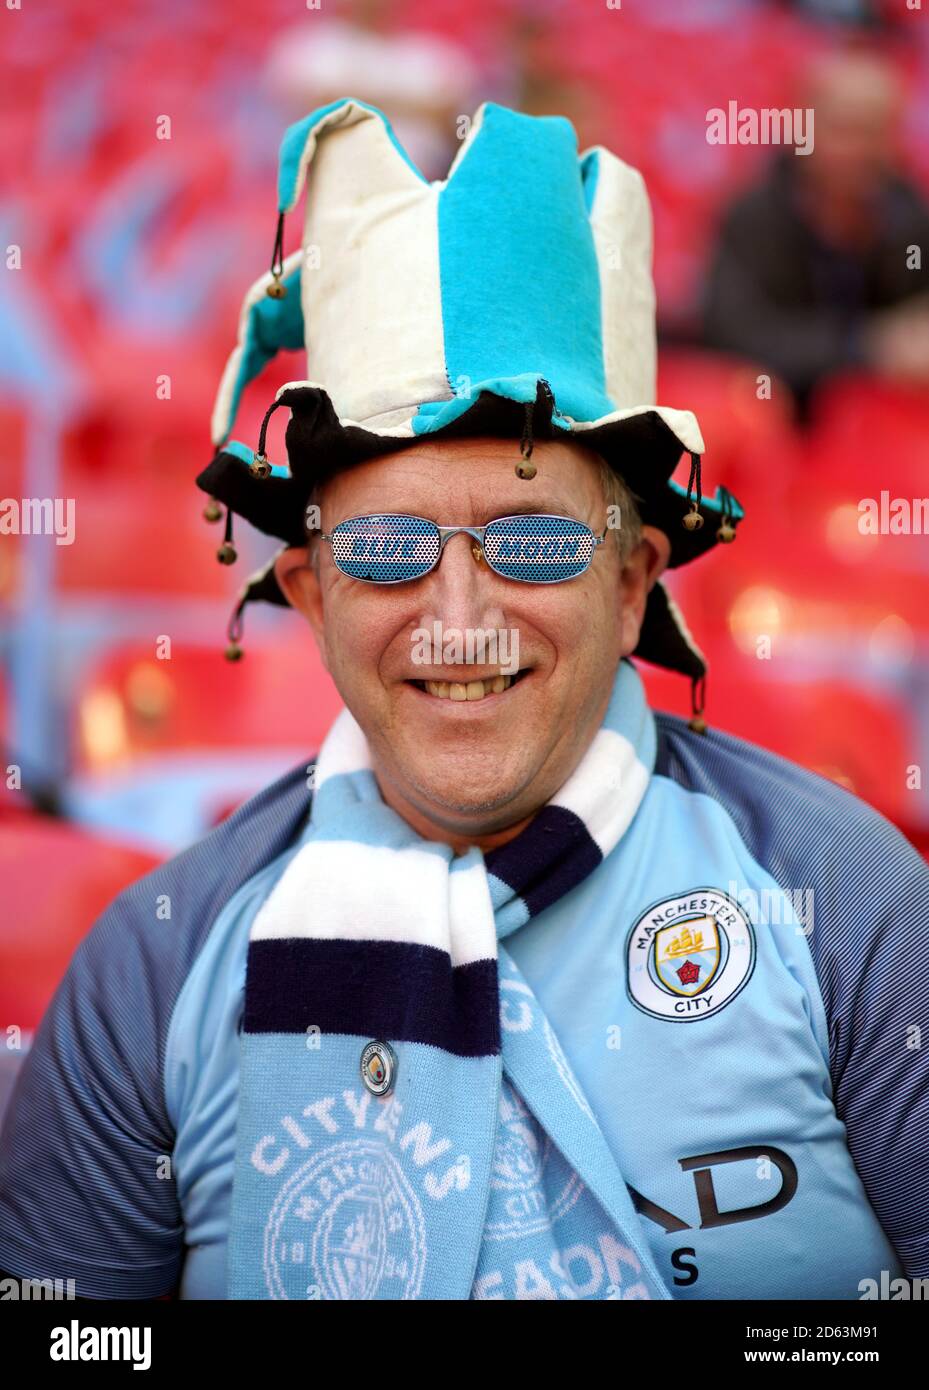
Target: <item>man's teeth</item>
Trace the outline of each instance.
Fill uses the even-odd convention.
[[[494,677],[482,680],[474,680],[464,683],[437,681],[425,681],[425,689],[432,695],[442,699],[477,701],[489,693],[499,694],[509,688],[514,678],[510,675],[498,675]]]

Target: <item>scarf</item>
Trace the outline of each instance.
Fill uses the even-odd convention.
[[[497,849],[456,854],[450,845],[422,839],[381,797],[364,734],[347,709],[340,713],[319,751],[310,816],[301,843],[252,922],[247,956],[227,1283],[229,1298],[466,1299],[472,1297],[671,1298],[655,1265],[623,1177],[537,998],[502,943],[588,876],[619,841],[639,807],[654,766],[656,733],[640,679],[628,660],[620,662],[604,721],[571,777],[513,840]]]

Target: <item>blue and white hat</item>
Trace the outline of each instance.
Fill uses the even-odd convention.
[[[532,439],[573,436],[602,455],[633,489],[644,521],[667,531],[674,567],[733,537],[744,510],[728,490],[702,495],[700,462],[705,446],[693,412],[655,404],[656,347],[650,206],[641,174],[600,145],[578,154],[575,130],[563,116],[528,116],[487,101],[479,107],[444,180],[426,181],[404,151],[382,111],[348,97],[323,106],[287,129],[280,149],[278,222],[271,269],[251,286],[241,307],[238,340],[223,373],[212,416],[213,460],[197,479],[199,487],[227,506],[227,536],[219,558],[234,559],[230,525],[234,512],[290,545],[306,544],[305,507],[312,487],[342,468],[433,435],[492,434],[521,440],[513,459],[521,476],[532,476]],[[706,664],[663,586],[654,586],[636,654],[702,681]],[[280,349],[306,348],[308,379],[282,385],[265,416],[257,452],[230,437],[242,392]],[[281,405],[291,410],[286,432],[288,466],[274,465],[264,454],[269,415]],[[282,256],[284,219],[307,189],[301,250]],[[286,603],[269,566],[246,586],[233,622],[250,597]],[[688,489],[669,481],[684,450],[692,455]],[[207,515],[221,515],[214,499]]]

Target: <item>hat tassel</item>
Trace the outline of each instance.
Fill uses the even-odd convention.
[[[701,455],[691,452],[691,470],[687,490],[687,499],[691,509],[683,518],[683,525],[689,531],[699,530],[704,525],[704,520],[699,508],[702,501],[701,466]],[[696,499],[692,496],[695,487]]]
[[[521,479],[530,480],[536,476],[537,468],[531,461],[533,446],[532,432],[535,401],[526,401],[525,406],[525,417],[520,446],[521,454],[521,459],[515,468],[516,475]]]
[[[267,295],[274,299],[280,299],[286,296],[286,288],[282,282],[283,264],[283,241],[284,213],[280,211],[277,226],[270,270],[272,278],[266,289]]]
[[[230,565],[236,561],[237,553],[233,541],[233,512],[231,507],[227,507],[224,539],[217,552],[217,559],[221,564]]]
[[[239,661],[245,654],[240,643],[243,627],[243,614],[245,606],[249,600],[247,591],[239,600],[230,618],[227,628],[228,643],[224,654],[226,659],[230,661]]]
[[[274,411],[285,402],[276,398],[265,413],[260,430],[258,447],[258,451],[249,467],[252,475],[257,478],[267,478],[271,473],[271,465],[268,460],[265,450],[266,446],[266,434],[269,420]]]
[[[691,689],[692,716],[689,722],[689,728],[696,733],[705,734],[707,730],[707,724],[703,714],[704,707],[706,674],[692,678]]]
[[[716,536],[721,543],[731,543],[736,537],[736,529],[734,523],[734,515],[732,509],[732,495],[727,489],[720,485],[719,490],[722,502],[723,512],[721,523],[717,529]]]

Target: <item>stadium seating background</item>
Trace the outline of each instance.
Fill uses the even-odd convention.
[[[112,894],[150,865],[187,844],[253,791],[315,751],[339,703],[300,620],[286,613],[249,611],[244,662],[224,663],[225,626],[240,580],[270,549],[240,525],[240,562],[232,572],[215,563],[216,529],[206,525],[193,479],[210,457],[208,418],[245,287],[268,267],[274,230],[276,151],[283,128],[294,117],[270,86],[264,61],[275,36],[295,18],[291,4],[200,1],[94,8],[70,2],[3,13],[6,80],[0,89],[3,246],[22,246],[22,269],[6,273],[0,318],[0,496],[75,498],[75,544],[57,547],[46,537],[0,536],[0,733],[5,768],[21,768],[22,786],[0,791],[0,971],[23,983],[15,999],[0,991],[0,1016],[33,1027],[71,949]],[[804,435],[780,395],[758,400],[755,365],[665,345],[659,400],[695,409],[707,440],[705,485],[729,484],[749,513],[737,541],[671,582],[711,663],[709,722],[764,744],[849,786],[929,846],[927,794],[908,785],[908,768],[929,766],[929,539],[859,534],[858,499],[925,493],[929,400],[862,378],[834,382]],[[800,61],[841,41],[839,32],[775,3],[721,0],[621,6],[415,0],[382,9],[378,23],[398,33],[417,28],[455,40],[473,63],[477,94],[515,105],[523,91],[576,117],[581,147],[601,141],[644,172],[653,203],[658,306],[669,339],[692,324],[702,268],[721,207],[762,168],[767,149],[706,144],[705,112],[716,105],[790,105]],[[929,15],[900,46],[909,173],[929,190]],[[287,355],[250,388],[234,432],[251,442],[278,384],[306,375],[300,355]],[[647,671],[654,703],[687,713],[687,683]],[[281,416],[269,430],[270,457],[284,458]],[[155,121],[170,114],[172,139],[155,140]],[[771,660],[758,659],[758,634],[772,637]],[[285,252],[296,244],[299,218],[291,218]],[[326,24],[327,15],[308,11],[303,24]],[[906,23],[902,1],[886,13]]]

